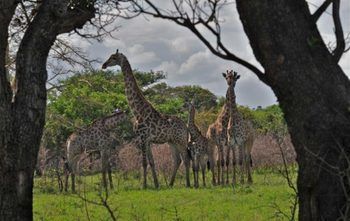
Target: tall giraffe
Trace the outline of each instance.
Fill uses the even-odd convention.
[[[229,148],[227,152],[227,160],[229,160],[230,150],[232,150],[233,154],[233,173],[234,171],[233,180],[233,185],[236,182],[235,177],[235,152],[234,147],[238,147],[239,153],[239,159],[241,167],[241,173],[240,182],[244,184],[244,172],[247,176],[248,183],[252,183],[251,168],[251,152],[255,137],[255,132],[251,121],[244,119],[242,115],[238,110],[236,102],[235,88],[237,80],[241,77],[237,73],[232,71],[227,71],[223,75],[227,82],[229,88],[225,98],[228,102],[230,119],[228,127],[228,140]],[[227,176],[227,183],[228,181],[228,174]]]
[[[122,123],[125,122],[128,118],[126,113],[122,111],[116,110],[114,114],[108,116],[100,119],[95,120],[89,127],[80,130],[70,135],[67,141],[66,159],[65,166],[65,192],[68,188],[68,179],[69,173],[71,174],[72,186],[72,191],[75,192],[75,174],[77,174],[78,168],[78,164],[82,153],[86,153],[90,154],[95,152],[99,152],[101,157],[102,169],[102,179],[104,187],[107,187],[107,182],[106,175],[107,171],[111,189],[113,187],[110,164],[109,160],[110,156],[114,150],[116,142],[116,138],[112,135],[112,130]]]
[[[149,162],[151,169],[155,187],[158,188],[159,184],[155,168],[153,156],[151,150],[151,143],[169,143],[172,150],[174,161],[174,166],[170,182],[170,187],[174,184],[176,173],[181,163],[181,157],[184,162],[186,171],[186,187],[190,186],[189,172],[190,160],[187,152],[188,132],[186,124],[179,117],[165,115],[158,112],[145,98],[136,81],[128,60],[124,54],[117,52],[112,54],[102,67],[104,69],[108,67],[117,65],[120,66],[124,76],[125,86],[125,91],[128,101],[130,107],[136,120],[134,127],[136,136],[135,142],[138,148],[142,150],[143,182],[143,187],[146,188],[147,184],[147,157]]]
[[[218,153],[217,168],[218,166],[218,184],[224,184],[224,171],[223,171],[225,163],[224,158],[224,150],[227,145],[228,134],[227,133],[227,128],[229,121],[229,108],[226,102],[222,107],[221,111],[216,120],[213,124],[209,125],[207,132],[207,135],[206,135],[209,140],[210,146],[216,146]]]
[[[191,154],[191,156],[195,182],[194,183],[195,187],[199,186],[198,180],[198,176],[199,166],[201,169],[202,173],[203,185],[206,186],[205,177],[205,173],[207,162],[209,162],[211,173],[212,171],[212,183],[215,184],[214,161],[213,154],[213,146],[209,145],[209,141],[206,137],[202,135],[201,131],[198,128],[195,123],[195,107],[193,102],[188,103],[189,108],[188,127],[190,135],[189,149]]]

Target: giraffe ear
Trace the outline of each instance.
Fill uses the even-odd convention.
[[[222,74],[225,79],[227,75],[225,74],[227,73],[222,73]]]
[[[235,74],[233,75],[236,80],[238,80],[240,78],[240,74],[239,76],[237,72],[232,72]]]

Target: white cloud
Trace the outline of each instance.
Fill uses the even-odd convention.
[[[134,19],[128,20],[120,20],[118,24],[122,26],[114,35],[119,39],[107,39],[102,43],[96,43],[91,45],[76,41],[79,44],[86,48],[93,58],[105,59],[118,48],[127,55],[133,68],[145,71],[154,70],[164,70],[167,74],[167,82],[171,85],[199,85],[210,90],[218,95],[225,96],[226,84],[220,73],[228,69],[233,69],[242,75],[237,86],[237,99],[238,103],[254,107],[258,105],[266,106],[275,103],[276,99],[271,90],[261,82],[257,78],[252,72],[241,66],[235,63],[223,60],[210,53],[206,47],[190,31],[171,22],[164,20],[141,16]],[[223,41],[229,49],[244,59],[255,65],[261,70],[264,70],[254,57],[248,40],[244,32],[236,10],[236,6],[232,4],[221,13]],[[321,32],[325,42],[334,41],[333,25],[332,18],[328,13],[332,13],[330,7],[318,22],[318,26]],[[344,30],[344,33],[348,33],[350,25],[350,5],[343,2],[341,8],[341,13]],[[340,63],[346,74],[350,75],[350,53],[346,53],[343,57]],[[318,6],[322,4],[324,0],[310,0],[310,2]],[[162,1],[161,4],[171,4],[167,1]],[[316,6],[310,6],[311,11],[315,10]]]
[[[163,71],[168,74],[169,73],[177,73],[179,69],[179,65],[177,64],[173,61],[163,61],[160,65],[155,68],[155,70]]]

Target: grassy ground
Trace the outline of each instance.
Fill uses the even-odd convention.
[[[131,176],[127,179],[115,175],[114,180],[116,187],[109,195],[107,202],[119,220],[197,220],[237,220],[241,221],[246,220],[252,221],[267,220],[287,220],[287,218],[280,213],[290,214],[291,198],[292,192],[283,177],[277,173],[265,170],[260,171],[255,171],[253,178],[255,183],[250,186],[223,187],[211,186],[204,188],[192,189],[185,188],[183,184],[183,178],[179,177],[177,186],[170,188],[163,187],[159,190],[149,189],[144,191],[140,187],[140,180],[138,176]],[[98,194],[102,192],[96,189],[99,182],[99,176],[83,177],[79,195],[68,193],[64,194],[58,192],[55,181],[50,178],[41,178],[35,180],[34,198],[34,220],[40,220],[60,221],[63,220],[111,220],[110,216],[106,208],[97,204],[102,203]],[[84,201],[82,198],[86,198],[89,202]]]

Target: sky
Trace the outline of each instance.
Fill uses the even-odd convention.
[[[228,69],[232,69],[238,72],[241,76],[236,86],[237,103],[241,105],[252,107],[263,106],[263,107],[275,104],[277,100],[271,89],[263,83],[250,71],[241,65],[221,59],[212,54],[190,31],[169,21],[148,17],[140,16],[130,20],[118,20],[119,29],[114,33],[115,39],[111,38],[107,38],[101,43],[91,43],[78,39],[72,39],[78,45],[87,51],[91,58],[98,59],[104,61],[117,49],[128,57],[130,63],[133,69],[137,69],[141,71],[164,71],[167,77],[165,82],[172,86],[187,85],[198,85],[211,91],[216,95],[220,96],[224,96],[226,91],[226,83],[221,73]],[[223,19],[222,30],[223,41],[229,49],[240,57],[254,64],[262,70],[264,70],[255,59],[250,46],[239,19],[235,4],[231,4],[226,7],[221,15]],[[326,13],[322,16],[318,22],[318,26],[321,32],[325,42],[334,41],[333,21],[331,15],[331,7],[329,7]],[[343,25],[344,33],[350,32],[350,1],[342,1],[341,10],[341,16]],[[350,76],[350,52],[343,55],[340,64],[346,74]],[[322,4],[323,0],[308,0],[311,13],[315,10],[317,6]],[[110,70],[118,70],[118,67],[114,67]]]

